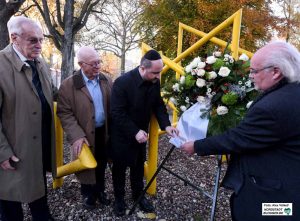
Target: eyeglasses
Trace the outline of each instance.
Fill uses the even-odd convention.
[[[102,62],[103,61],[99,61],[92,63],[88,63],[81,61],[81,63],[83,63],[92,67],[98,67],[98,64],[99,66]]]
[[[21,35],[17,34],[15,35],[17,35],[21,38],[22,38],[25,40],[29,42],[33,45],[38,43],[42,44],[44,40],[44,38],[41,38],[31,37],[27,39],[25,39]]]
[[[268,66],[260,69],[256,69],[250,68],[250,74],[256,74],[264,70],[269,68],[273,68],[275,66]]]

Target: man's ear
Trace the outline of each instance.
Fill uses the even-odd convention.
[[[11,42],[15,42],[17,37],[17,34],[13,33],[10,35]]]
[[[273,72],[273,74],[272,79],[275,80],[280,80],[282,77],[283,79],[283,77],[282,73],[280,69],[276,67],[274,67]]]

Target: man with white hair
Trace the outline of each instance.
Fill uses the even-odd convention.
[[[77,56],[78,63],[81,69],[72,76],[63,81],[59,91],[57,113],[61,121],[64,130],[71,145],[73,159],[77,158],[81,152],[82,146],[85,142],[89,146],[98,164],[95,169],[91,169],[76,173],[77,177],[81,184],[81,192],[83,196],[83,206],[89,209],[95,208],[97,199],[102,205],[109,205],[110,201],[106,196],[105,191],[105,171],[107,164],[107,153],[108,129],[110,94],[112,83],[111,79],[100,71],[101,60],[96,50],[91,47],[85,46],[78,49]]]
[[[233,221],[259,221],[268,220],[277,221],[286,220],[293,221],[300,220],[300,113],[300,54],[295,47],[285,42],[272,42],[263,47],[256,52],[251,60],[250,77],[254,83],[257,90],[263,93],[253,102],[243,121],[235,128],[229,130],[223,134],[200,140],[185,143],[182,147],[183,151],[189,154],[197,153],[198,155],[231,154],[231,160],[222,185],[235,191],[231,198],[231,213]]]
[[[12,17],[7,24],[11,42],[12,43],[0,52],[0,137],[0,207],[1,219],[4,221],[19,221],[23,220],[23,213],[21,203],[28,203],[32,216],[32,221],[52,220],[47,203],[47,198],[46,171],[51,171],[54,177],[56,173],[55,161],[54,130],[52,104],[52,93],[50,81],[50,70],[44,61],[39,57],[42,49],[43,34],[41,28],[33,20],[23,17]]]

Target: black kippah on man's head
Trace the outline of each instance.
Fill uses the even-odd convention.
[[[153,60],[157,60],[161,59],[161,57],[159,53],[157,51],[153,50],[149,50],[149,51],[145,53],[144,57],[145,59],[153,61]]]

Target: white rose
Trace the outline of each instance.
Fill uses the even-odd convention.
[[[208,73],[208,79],[211,80],[216,78],[217,76],[216,72],[212,71]]]
[[[187,110],[186,106],[182,105],[181,107],[180,105],[180,110],[183,111],[183,112]]]
[[[204,68],[206,65],[206,63],[204,62],[199,62],[197,66],[198,68],[203,69],[204,69]]]
[[[227,77],[231,71],[228,67],[224,67],[222,66],[219,71],[218,74],[219,75],[222,77]]]
[[[204,96],[198,96],[197,98],[197,102],[202,103],[206,102],[206,100]]]
[[[184,84],[185,82],[185,76],[181,76],[180,79],[180,84]]]
[[[251,101],[247,103],[246,108],[249,109],[253,102],[254,101]]]
[[[216,58],[214,56],[210,56],[206,58],[206,63],[208,64],[212,64],[216,62]]]
[[[173,97],[172,97],[168,100],[171,100],[169,101],[176,105],[177,103],[176,99]]]
[[[185,67],[185,71],[186,73],[190,73],[192,69],[193,68],[189,65]]]
[[[219,106],[217,109],[217,114],[220,115],[224,115],[228,113],[228,108],[225,106]]]
[[[205,75],[205,70],[203,69],[197,69],[197,76],[200,76],[201,77]]]
[[[244,53],[240,55],[239,60],[248,61],[249,59],[249,57],[245,54]]]
[[[179,85],[180,84],[176,83],[172,86],[172,89],[175,91],[179,91],[177,92],[181,91],[179,89]]]
[[[198,78],[196,82],[196,85],[200,88],[204,87],[206,85],[206,81],[204,79]]]
[[[200,57],[195,57],[197,58],[193,58],[195,59],[189,64],[191,67],[192,68],[196,68],[199,62],[200,64],[201,60]]]
[[[212,54],[216,57],[221,57],[222,53],[219,51],[217,51]]]

